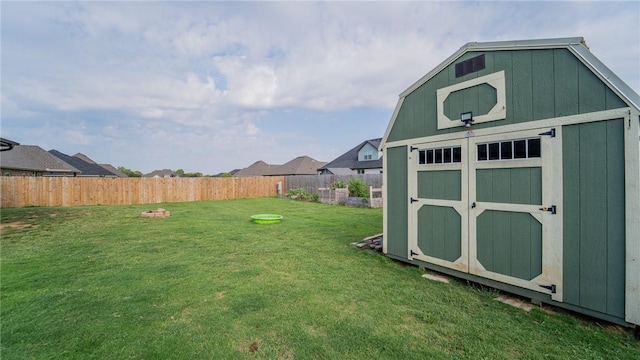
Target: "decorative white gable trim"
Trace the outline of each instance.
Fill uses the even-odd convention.
[[[457,91],[469,88],[486,83],[496,89],[497,96],[497,100],[495,105],[487,114],[479,115],[473,117],[473,123],[480,123],[504,119],[506,118],[506,96],[505,73],[503,70],[495,73],[490,74],[463,82],[443,88],[437,90],[437,123],[438,129],[442,129],[465,126],[459,119],[451,119],[446,116],[444,112],[444,103],[450,94]]]

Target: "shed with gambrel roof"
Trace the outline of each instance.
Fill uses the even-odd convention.
[[[384,208],[384,252],[390,257],[490,286],[620,324],[640,324],[640,143],[640,97],[591,53],[584,40],[577,38],[468,43],[402,93],[383,138],[385,203]]]

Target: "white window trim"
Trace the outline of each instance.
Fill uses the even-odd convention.
[[[504,70],[490,74],[463,82],[443,88],[437,90],[437,123],[438,129],[444,129],[465,126],[459,119],[450,119],[444,113],[444,103],[450,94],[457,91],[469,88],[486,83],[496,89],[497,99],[496,103],[492,109],[486,114],[480,115],[474,115],[473,120],[474,124],[487,122],[504,119],[506,118],[506,88],[505,73]]]

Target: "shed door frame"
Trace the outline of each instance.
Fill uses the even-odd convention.
[[[409,259],[413,259],[416,254],[418,259],[463,272],[469,272],[469,256],[468,235],[468,212],[469,187],[464,185],[468,180],[469,142],[465,137],[451,140],[419,143],[416,150],[427,149],[437,149],[461,147],[461,162],[457,163],[427,164],[422,165],[418,164],[419,151],[410,151],[408,168],[409,194],[414,201],[410,200],[409,211]],[[424,206],[430,206],[453,209],[460,217],[461,226],[460,231],[460,255],[457,259],[450,261],[435,257],[426,255],[418,248],[418,211]],[[417,176],[419,172],[433,172],[460,171],[460,199],[419,198]],[[412,253],[413,248],[421,252],[417,254]]]
[[[411,198],[419,201],[411,201],[409,207],[409,233],[408,259],[416,259],[535,291],[550,294],[553,300],[562,301],[562,189],[562,145],[561,126],[556,126],[554,137],[547,135],[539,135],[550,130],[549,128],[540,128],[504,133],[477,136],[471,131],[458,138],[448,140],[417,143],[410,147],[408,168],[409,194]],[[488,210],[528,213],[542,224],[542,273],[531,280],[524,280],[486,270],[478,260],[477,241],[477,217]],[[539,166],[542,170],[542,204],[528,205],[480,202],[476,201],[476,171],[482,169],[530,167]],[[418,247],[418,211],[425,205],[454,209],[460,215],[461,225],[460,257],[453,262],[425,255]],[[529,138],[540,137],[543,156],[538,159],[496,161],[476,162],[476,144],[500,140]],[[418,197],[418,172],[443,171],[449,170],[460,171],[461,177],[460,199],[427,199]],[[461,162],[435,165],[418,165],[419,149],[428,148],[444,148],[458,145],[462,150]],[[547,206],[556,205],[556,214],[540,209],[540,205]],[[556,285],[553,291],[539,285]],[[416,248],[419,253],[414,252]]]
[[[563,295],[563,242],[562,139],[562,126],[553,127],[553,135],[540,135],[549,132],[551,128],[540,128],[508,133],[470,137],[469,142],[470,157],[469,162],[469,203],[469,273],[539,292],[550,294],[553,300],[562,301]],[[477,219],[483,212],[489,210],[506,211],[521,213],[528,213],[542,224],[542,271],[540,275],[530,280],[524,280],[514,277],[486,270],[478,260],[477,237]],[[542,204],[523,205],[519,204],[481,202],[477,200],[476,176],[477,170],[506,168],[511,169],[532,166],[540,166],[542,174]],[[542,156],[538,159],[495,161],[476,161],[476,144],[497,141],[521,139],[526,138],[540,138]],[[541,209],[541,207],[550,208],[555,204],[555,213]],[[541,287],[555,285],[554,291]]]

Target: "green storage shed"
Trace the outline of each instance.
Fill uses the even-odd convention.
[[[401,94],[381,144],[384,162],[384,253],[389,257],[527,297],[536,302],[550,304],[627,326],[640,325],[640,97],[592,54],[581,37],[556,39],[468,43]]]

